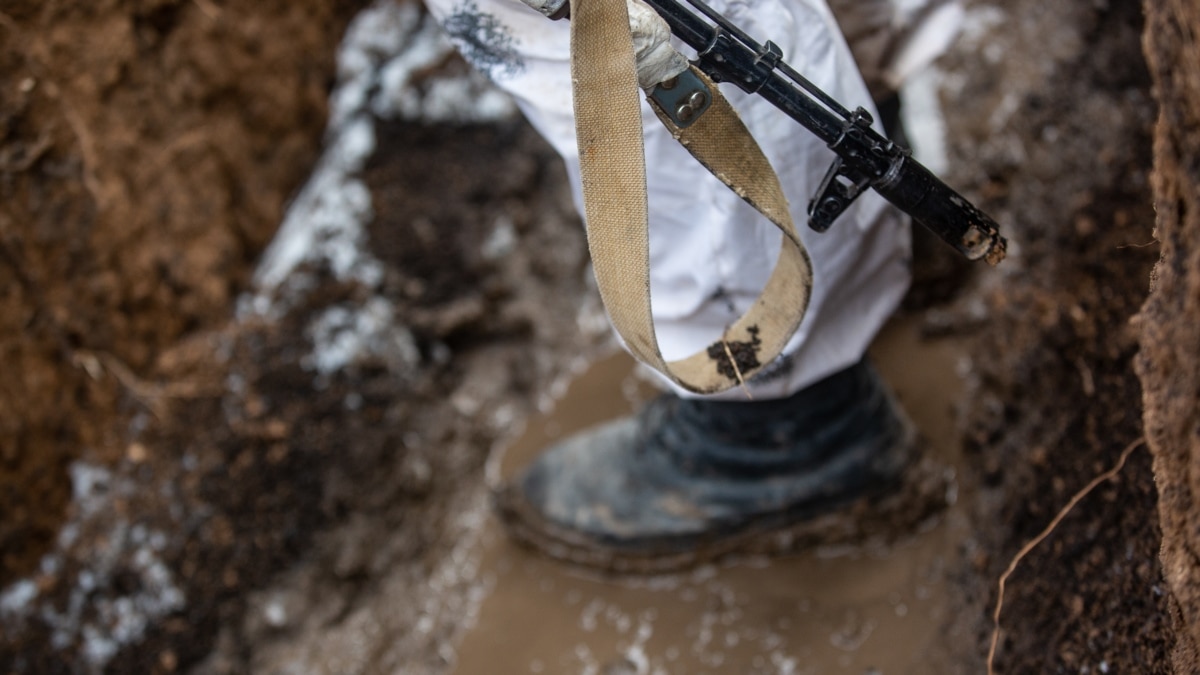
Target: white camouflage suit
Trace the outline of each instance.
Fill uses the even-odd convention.
[[[747,385],[756,399],[782,397],[857,362],[905,293],[911,276],[908,220],[872,192],[862,195],[826,234],[815,233],[806,226],[806,206],[834,157],[824,143],[760,98],[726,87],[721,87],[771,161],[789,198],[794,219],[814,264],[814,285],[808,313],[781,357]],[[768,278],[780,246],[778,231],[693,159],[669,134],[643,101],[650,220],[651,288],[653,314],[662,352],[671,361],[706,347],[753,302]],[[428,6],[467,59],[513,96],[527,118],[564,158],[580,212],[582,203],[572,107],[568,21],[551,21],[517,0],[425,0]],[[874,113],[871,98],[834,17],[824,0],[709,0],[712,6],[758,41],[772,40],[782,48],[785,61],[849,109],[862,105]],[[745,392],[734,389],[716,397],[745,401]],[[892,0],[858,3],[890,7]]]

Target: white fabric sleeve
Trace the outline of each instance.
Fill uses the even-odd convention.
[[[626,0],[634,49],[639,85],[642,89],[647,90],[664,81],[676,76],[688,68],[688,60],[670,44],[671,35],[669,26],[653,9],[642,0]],[[569,0],[521,0],[529,7],[547,16],[558,15]]]
[[[567,2],[566,0],[521,0],[529,7],[548,17],[553,17],[559,13]]]
[[[663,19],[648,5],[642,0],[627,0],[627,4],[633,41],[639,84],[642,89],[647,90],[662,82],[678,75],[689,67],[688,60],[670,44],[671,35],[669,27]]]

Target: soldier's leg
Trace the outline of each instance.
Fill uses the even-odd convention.
[[[907,221],[874,194],[861,197],[829,233],[801,232],[814,264],[814,286],[808,314],[781,358],[748,384],[755,401],[747,402],[741,390],[702,399],[676,391],[633,418],[569,440],[550,450],[500,495],[501,507],[514,528],[549,551],[575,547],[573,558],[601,563],[606,559],[663,555],[717,540],[734,540],[753,530],[783,526],[884,488],[898,477],[912,447],[912,431],[863,356],[869,343],[904,294],[909,278]],[[675,359],[710,344],[757,296],[779,251],[778,233],[765,220],[692,159],[645,109],[644,118],[650,207],[651,279],[654,318],[664,356]],[[530,121],[563,156],[578,200],[579,178],[570,93],[568,25],[548,20],[513,0],[428,0],[431,7],[468,58],[512,94]],[[753,0],[712,4],[749,33],[779,43],[789,63],[848,107],[871,106],[871,99],[828,7],[818,0]],[[729,97],[774,164],[800,224],[806,221],[805,205],[834,157],[824,144],[760,99],[733,91]]]

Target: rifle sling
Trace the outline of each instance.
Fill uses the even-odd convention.
[[[748,130],[712,81],[694,66],[690,70],[708,86],[713,99],[708,109],[691,125],[681,129],[651,98],[651,103],[664,125],[707,169],[780,228],[783,244],[769,280],[754,305],[707,348],[677,361],[665,361],[658,344],[651,312],[646,168],[634,52],[625,0],[573,0],[571,15],[571,39],[573,92],[588,243],[601,298],[619,335],[636,357],[688,391],[703,394],[720,392],[745,382],[778,356],[803,319],[813,284],[811,263],[795,227],[777,176]]]

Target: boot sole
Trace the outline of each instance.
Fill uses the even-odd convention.
[[[903,538],[940,514],[950,502],[954,483],[950,470],[926,458],[908,467],[898,480],[840,503],[809,504],[745,522],[702,536],[684,536],[645,542],[622,542],[605,540],[561,526],[540,516],[513,486],[505,486],[495,493],[494,503],[498,516],[514,540],[523,546],[557,560],[621,575],[645,575],[678,572],[703,564],[741,556],[758,555],[778,556],[822,546],[859,545],[869,542],[887,544]]]

